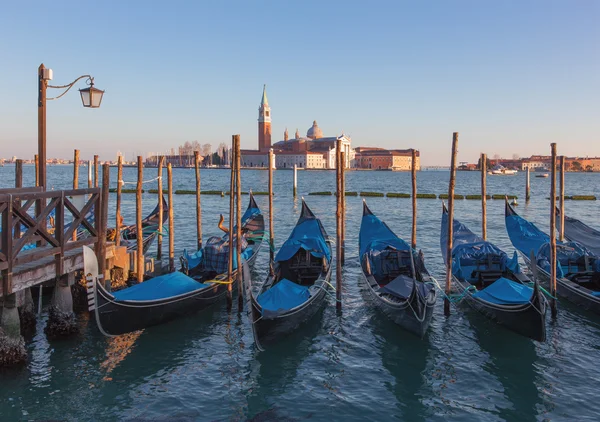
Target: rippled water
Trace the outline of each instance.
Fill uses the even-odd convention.
[[[155,420],[241,420],[268,421],[293,420],[510,420],[598,420],[595,398],[600,388],[600,318],[560,301],[558,320],[548,322],[548,341],[536,343],[495,325],[464,306],[453,307],[451,316],[445,319],[439,299],[429,333],[422,341],[404,332],[371,307],[359,271],[357,238],[361,213],[361,198],[347,197],[347,246],[342,312],[337,314],[333,300],[306,326],[266,352],[256,353],[246,315],[226,312],[224,302],[203,313],[136,333],[112,339],[103,338],[87,315],[79,315],[82,335],[69,340],[48,342],[43,332],[46,314],[39,319],[37,335],[27,344],[30,355],[28,367],[0,372],[0,420],[39,419],[96,420],[150,419]],[[429,271],[443,283],[444,271],[439,245],[440,200],[419,200],[418,246],[424,251]],[[309,191],[335,190],[334,172],[322,171],[299,171],[299,190],[331,235],[335,235],[335,197],[306,196]],[[275,224],[276,247],[285,240],[300,213],[299,201],[292,198],[292,171],[276,171],[274,176],[276,217]],[[348,172],[347,191],[410,192],[410,174],[390,172]],[[401,236],[410,237],[411,199],[368,198],[370,208]],[[195,243],[195,196],[177,195],[174,202],[176,249],[192,248]],[[527,206],[522,198],[517,211],[547,230],[550,210],[548,198],[550,179],[531,178],[533,200]],[[503,224],[503,201],[489,200],[488,205],[488,238],[510,253],[512,249]],[[228,197],[202,196],[204,236],[217,235],[218,214],[228,212]],[[567,194],[593,194],[599,196],[600,174],[566,174]],[[524,174],[512,177],[488,176],[488,193],[524,195]],[[597,203],[592,201],[566,202],[566,213],[600,228]],[[480,230],[480,201],[458,200],[454,215],[476,231]],[[449,172],[419,172],[419,192],[445,193]],[[203,189],[229,190],[228,170],[202,170]],[[49,185],[57,189],[70,187],[71,166],[49,166]],[[456,193],[475,194],[479,191],[479,173],[458,172]],[[243,190],[266,191],[266,171],[242,171]],[[194,189],[193,169],[174,169],[176,189]],[[263,279],[269,252],[263,248],[254,267],[255,280]],[[13,167],[0,168],[0,187],[13,186]],[[124,195],[125,222],[133,220],[135,207],[133,195]],[[144,208],[148,213],[156,202],[156,195],[144,194]],[[25,166],[25,185],[32,185],[33,168]],[[123,179],[134,182],[135,169],[127,168]],[[259,205],[267,215],[267,197],[257,196]],[[156,170],[147,168],[144,179],[155,178]],[[112,169],[111,180],[115,182],[117,169]]]

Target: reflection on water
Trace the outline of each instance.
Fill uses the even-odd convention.
[[[337,313],[332,298],[314,320],[263,353],[256,352],[246,314],[228,313],[223,302],[205,312],[115,339],[105,339],[85,313],[78,316],[83,333],[76,338],[48,343],[43,332],[46,313],[38,321],[37,334],[28,344],[30,360],[26,368],[0,372],[0,420],[213,420],[217,421],[356,420],[464,421],[469,420],[597,420],[595,397],[600,387],[600,318],[560,301],[558,320],[548,322],[548,342],[539,344],[509,332],[464,306],[453,307],[449,319],[443,316],[441,296],[429,332],[423,341],[408,335],[373,309],[361,283],[357,243],[362,209],[360,197],[347,197],[346,257],[342,313]],[[335,191],[335,173],[326,171],[298,171],[298,198],[292,198],[292,171],[276,171],[274,176],[275,200],[275,244],[278,249],[290,232],[299,216],[299,198],[303,195],[330,235],[335,237],[335,196],[307,196],[310,191]],[[429,271],[439,280],[444,280],[444,267],[439,248],[440,200],[419,200],[418,247],[423,250]],[[410,174],[396,172],[348,172],[347,191],[410,192]],[[410,200],[398,198],[369,198],[369,205],[399,236],[410,238]],[[195,196],[175,195],[175,242],[177,251],[195,246]],[[547,231],[549,211],[549,179],[531,178],[532,201],[520,200],[520,213]],[[514,251],[504,229],[503,202],[490,200],[488,204],[488,237],[508,253]],[[204,238],[218,234],[218,214],[228,212],[228,197],[202,196]],[[567,193],[600,195],[600,174],[570,174],[566,175]],[[566,201],[566,213],[599,228],[598,202]],[[524,175],[487,178],[490,194],[524,193]],[[447,190],[448,172],[419,172],[418,179],[420,193],[441,193]],[[481,226],[479,201],[455,201],[457,218],[474,229]],[[202,170],[203,189],[228,191],[228,171]],[[243,190],[266,191],[267,171],[242,171]],[[467,194],[479,192],[479,173],[458,172],[456,193]],[[70,166],[49,166],[48,180],[57,190],[71,184]],[[174,189],[194,189],[194,169],[174,169]],[[268,247],[260,251],[251,277],[258,282],[264,280],[268,266]],[[135,211],[134,195],[123,195],[124,222],[133,221]],[[14,185],[14,167],[0,167],[0,184],[5,187]],[[144,215],[156,204],[156,195],[143,194]],[[24,166],[25,186],[33,183],[33,167]],[[135,168],[124,169],[124,181],[135,181]],[[268,214],[268,197],[257,196],[258,205]],[[114,221],[114,205],[109,204],[109,220]],[[116,169],[111,169],[111,180],[116,180]],[[79,185],[85,186],[84,173]]]

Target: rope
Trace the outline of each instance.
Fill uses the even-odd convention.
[[[538,284],[539,287],[542,292],[549,298],[557,300],[557,297],[554,296],[549,292],[542,286]],[[534,282],[529,282],[525,284],[533,288],[534,286]]]
[[[157,177],[153,179],[147,180],[141,182],[142,184],[147,183],[153,182],[159,180],[163,178],[160,176]],[[128,182],[121,180],[119,180],[118,183],[122,185],[128,184],[135,185],[138,183],[137,181],[133,182]]]
[[[469,292],[473,290],[476,290],[476,287],[472,285],[468,286],[461,294],[452,294],[448,295],[446,294],[444,289],[440,286],[438,281],[434,278],[433,277],[431,278],[435,281],[433,282],[428,282],[425,284],[432,284],[438,288],[441,292],[442,294],[449,302],[454,304],[460,302],[468,293]]]

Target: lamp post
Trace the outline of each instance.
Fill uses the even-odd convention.
[[[54,100],[60,98],[64,95],[81,79],[87,78],[86,82],[90,87],[79,90],[84,108],[96,108],[100,107],[104,91],[98,89],[94,87],[94,80],[92,76],[88,75],[82,75],[69,84],[61,86],[48,85],[48,81],[52,80],[52,70],[47,68],[42,63],[38,69],[38,160],[39,158],[38,175],[39,185],[46,189],[46,104],[47,100]],[[52,98],[47,98],[47,88],[66,89],[62,94]]]

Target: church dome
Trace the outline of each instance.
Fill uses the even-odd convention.
[[[322,138],[323,134],[322,130],[318,127],[316,120],[313,123],[312,127],[307,131],[307,138],[314,139]]]

